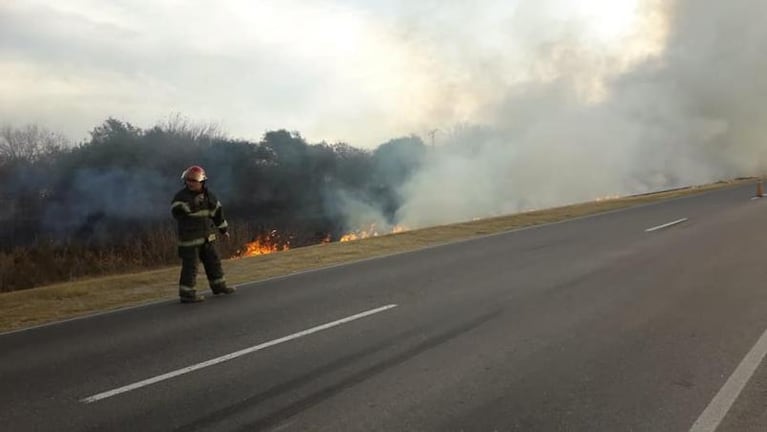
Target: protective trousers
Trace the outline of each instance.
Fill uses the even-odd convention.
[[[198,264],[198,258],[203,264],[204,268],[211,290],[215,293],[222,289],[226,289],[226,284],[219,255],[212,242],[206,242],[201,245],[195,246],[178,246],[178,254],[182,261],[182,265],[179,282],[179,295],[182,297],[194,297],[196,293],[196,280]]]

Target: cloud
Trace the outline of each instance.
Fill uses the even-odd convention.
[[[242,0],[219,1],[214,8],[207,2],[99,2],[82,0],[61,5],[32,1],[1,6],[0,63],[4,71],[4,85],[0,87],[0,116],[17,123],[39,122],[79,137],[109,115],[140,125],[149,125],[171,112],[180,112],[200,121],[214,121],[237,137],[258,138],[265,130],[284,128],[298,130],[316,139],[341,140],[369,147],[388,138],[392,130],[407,125],[415,111],[408,108],[420,80],[412,80],[410,53],[378,25],[378,20],[367,12],[326,2],[293,1],[256,3]]]

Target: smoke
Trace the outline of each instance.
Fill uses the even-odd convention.
[[[111,167],[102,169],[88,168],[75,171],[68,187],[57,196],[51,197],[51,203],[46,206],[43,218],[43,230],[63,236],[72,233],[82,238],[111,239],[130,233],[112,231],[117,226],[114,221],[130,221],[153,222],[169,218],[170,199],[175,191],[170,185],[177,186],[178,182],[162,177],[158,173],[143,169],[130,170],[121,168]]]
[[[270,113],[284,120],[302,106],[338,118],[335,106],[356,108],[347,122],[362,130],[390,128],[390,135],[403,134],[402,124],[413,130],[437,132],[426,142],[427,152],[412,169],[401,173],[392,168],[375,198],[385,195],[385,206],[364,193],[326,193],[330,215],[344,214],[349,230],[371,224],[399,224],[412,228],[589,200],[604,196],[632,194],[761,173],[767,170],[767,150],[761,141],[767,127],[764,103],[767,29],[761,22],[767,3],[760,0],[628,0],[620,2],[604,0],[483,1],[481,9],[467,2],[426,0],[406,3],[395,12],[397,2],[338,2],[381,9],[360,27],[391,30],[372,39],[385,41],[358,58],[341,49],[331,62],[317,61],[311,48],[312,67],[299,68],[313,77],[317,64],[347,71],[333,79],[368,103],[360,112],[375,112],[375,121],[368,121],[335,85],[329,93],[318,91],[310,100],[326,101],[304,105],[295,96],[328,86],[312,86],[310,79],[291,79],[288,87],[270,84],[268,93],[279,92],[279,111],[270,98]],[[70,231],[99,218],[168,219],[166,204],[178,181],[147,172],[93,170],[75,172],[69,188],[46,210],[46,227],[55,231]],[[215,176],[214,189],[226,204],[239,188],[231,166],[244,159],[228,156],[228,151],[204,164]],[[127,53],[102,45],[89,49],[91,38],[80,37],[80,59],[94,52]],[[169,147],[179,167],[190,161],[192,149]],[[221,86],[206,86],[217,94],[198,96],[216,101],[244,91],[219,91]],[[289,56],[247,56],[283,64]],[[13,208],[0,214],[2,220],[17,218],[21,210]],[[616,14],[623,5],[634,5],[635,14]],[[245,61],[237,70],[266,70]],[[25,174],[19,183],[39,182],[35,176]],[[48,46],[33,39],[25,46]],[[12,27],[20,34],[27,34],[21,24]],[[13,187],[6,185],[5,196],[14,194]],[[53,41],[58,33],[53,32],[44,39]],[[252,110],[236,108],[250,117]],[[104,56],[90,56],[97,64]],[[230,99],[226,106],[241,107]],[[582,5],[599,6],[586,11]]]
[[[385,218],[381,211],[380,207],[366,199],[348,191],[342,188],[336,188],[326,193],[325,205],[327,206],[326,213],[341,216],[340,220],[342,224],[342,228],[344,232],[363,230],[364,231],[379,234],[385,234],[390,232],[393,228],[390,221]]]
[[[762,99],[767,90],[767,45],[767,28],[761,23],[767,4],[759,0],[739,0],[731,2],[688,0],[639,2],[632,30],[609,42],[597,40],[587,24],[576,19],[556,22],[540,11],[557,3],[553,0],[516,10],[508,17],[509,45],[480,48],[464,39],[457,45],[451,37],[431,39],[434,52],[450,52],[442,82],[445,98],[433,100],[451,108],[436,109],[434,119],[464,124],[441,131],[425,165],[404,184],[400,192],[404,202],[397,214],[397,222],[413,228],[584,201],[608,195],[626,195],[708,182],[737,176],[761,174],[767,167],[767,153],[761,139],[765,136],[767,108]],[[455,14],[441,13],[442,28],[446,21],[481,40],[487,18],[456,9]],[[409,22],[408,27],[433,35],[434,30]],[[468,112],[452,105],[469,100],[473,108]]]

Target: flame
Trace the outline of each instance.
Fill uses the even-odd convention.
[[[391,233],[394,234],[404,232],[408,230],[406,227],[399,225],[395,225],[392,229]]]
[[[251,242],[245,244],[244,247],[236,252],[235,256],[240,258],[261,255],[269,254],[290,249],[290,242],[281,240],[284,236],[279,235],[276,230],[272,230],[270,233],[261,235],[256,238]],[[396,225],[385,231],[379,231],[374,223],[368,227],[349,232],[341,236],[338,241],[345,242],[367,238],[387,234],[393,234],[403,232],[408,230],[406,226]],[[331,234],[328,234],[318,243],[325,244],[332,242]]]
[[[269,254],[283,250],[287,250],[290,248],[289,241],[281,242],[278,237],[276,230],[272,230],[269,234],[265,234],[257,237],[254,241],[245,244],[244,248],[236,252],[236,257],[246,257]]]
[[[400,225],[393,226],[390,230],[386,231],[379,232],[378,228],[377,228],[375,222],[368,227],[364,229],[359,229],[345,234],[338,240],[341,242],[345,242],[367,238],[374,237],[381,235],[398,233],[403,232],[409,230],[405,227]]]

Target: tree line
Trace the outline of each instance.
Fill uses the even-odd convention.
[[[231,138],[213,125],[197,125],[177,116],[146,129],[112,117],[90,130],[90,138],[73,146],[62,135],[34,125],[20,127],[6,126],[0,128],[0,248],[0,291],[25,288],[86,275],[153,267],[175,262],[175,251],[171,243],[173,226],[169,211],[171,197],[183,186],[179,175],[189,165],[202,165],[208,173],[210,185],[224,205],[230,224],[237,226],[239,243],[277,231],[292,248],[337,238],[350,228],[349,211],[342,202],[349,196],[393,222],[399,204],[398,188],[422,165],[427,149],[420,137],[413,135],[392,139],[371,150],[360,149],[346,143],[308,143],[300,133],[283,130],[268,131],[257,141]],[[20,275],[20,269],[27,267],[57,274],[30,280],[31,275]],[[92,264],[67,255],[94,255]],[[228,246],[223,255],[234,255],[236,246]]]

